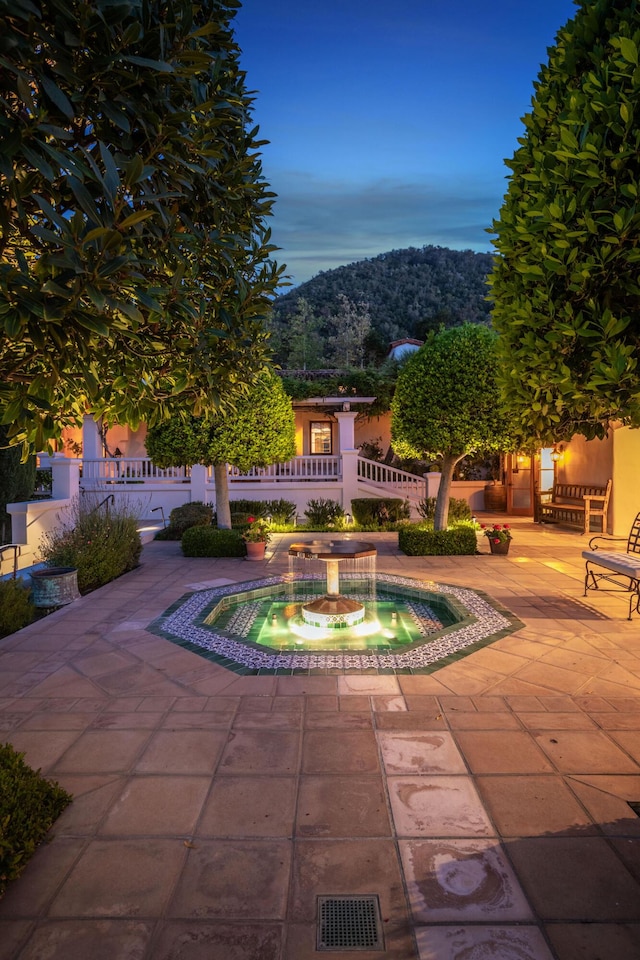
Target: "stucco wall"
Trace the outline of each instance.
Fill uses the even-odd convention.
[[[612,511],[613,531],[615,536],[626,536],[636,515],[640,510],[640,484],[639,479],[640,457],[640,429],[633,429],[629,427],[621,427],[613,431],[613,480],[612,495],[613,507]]]
[[[563,458],[557,465],[557,481],[564,483],[587,483],[604,486],[613,475],[613,435],[611,431],[609,436],[602,440],[595,440],[587,441],[584,437],[576,435],[565,447]]]

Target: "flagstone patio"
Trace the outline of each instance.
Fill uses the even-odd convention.
[[[290,537],[276,537],[266,563],[183,558],[176,543],[149,543],[138,570],[0,642],[0,730],[32,765],[60,782],[75,797],[23,874],[0,902],[0,960],[306,960],[323,955],[316,948],[317,896],[371,895],[380,899],[384,950],[331,950],[334,960],[477,960],[636,960],[640,954],[640,819],[629,803],[640,803],[640,618],[628,623],[625,595],[582,593],[584,565],[580,555],[589,537],[516,519],[509,557],[489,556],[483,537],[476,557],[410,558],[398,553],[395,534],[366,534],[379,548],[379,571],[480,590],[521,620],[524,627],[429,675],[343,673],[242,676],[145,630],[187,591],[284,573]]]

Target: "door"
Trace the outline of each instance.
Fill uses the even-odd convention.
[[[519,454],[508,454],[506,460],[507,510],[508,515],[521,516],[533,516],[534,506],[535,458],[527,454],[517,453]]]

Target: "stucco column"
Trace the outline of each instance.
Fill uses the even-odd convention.
[[[339,450],[342,460],[342,476],[343,480],[342,493],[342,505],[345,511],[352,513],[351,500],[358,497],[358,475],[357,471],[358,461],[358,451],[355,445],[355,420],[358,413],[350,411],[343,411],[334,414],[338,423],[339,441]]]
[[[83,457],[87,459],[103,459],[104,453],[102,438],[100,434],[98,424],[94,418],[88,414],[83,417],[82,437]]]
[[[80,467],[81,460],[73,458],[67,458],[63,453],[58,453],[48,458],[40,457],[41,467],[50,467],[52,471],[52,499],[69,499],[79,495]]]

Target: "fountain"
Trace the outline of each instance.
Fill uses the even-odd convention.
[[[301,605],[301,614],[304,624],[322,629],[344,629],[356,626],[364,622],[366,613],[365,603],[342,595],[340,590],[339,567],[347,560],[359,560],[372,557],[374,562],[378,552],[373,544],[359,541],[312,541],[292,544],[289,549],[289,557],[317,560],[326,565],[326,584],[327,592],[325,596]]]
[[[215,582],[182,598],[148,629],[240,674],[361,671],[391,673],[429,673],[437,663],[448,662],[520,627],[517,620],[486,597],[463,587],[434,583],[376,571],[377,549],[372,543],[355,540],[316,540],[293,543],[289,548],[289,573],[243,583]]]

